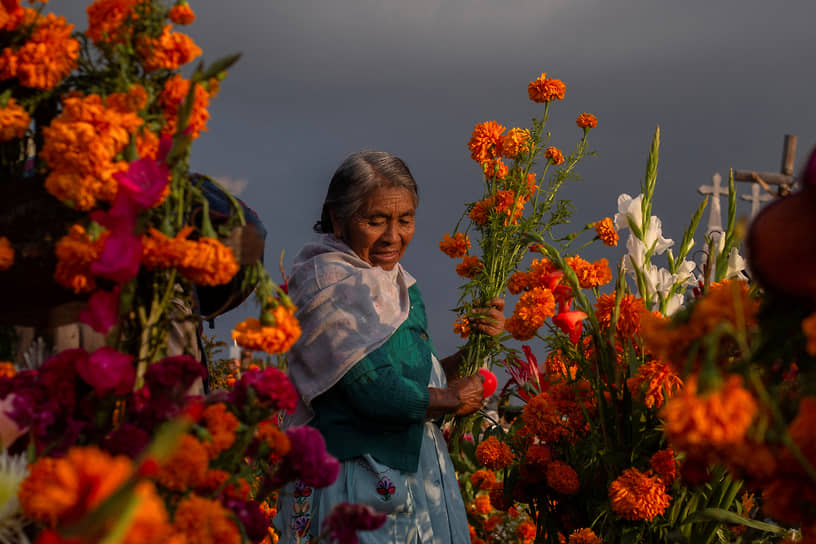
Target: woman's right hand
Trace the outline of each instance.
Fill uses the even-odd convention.
[[[460,416],[467,415],[476,412],[481,408],[483,401],[483,385],[484,379],[480,374],[476,374],[457,380],[450,385],[449,388],[455,390],[459,398],[460,404],[454,415]]]

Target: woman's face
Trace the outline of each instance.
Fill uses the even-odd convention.
[[[374,190],[355,216],[351,218],[344,232],[339,230],[335,223],[335,235],[342,233],[342,238],[360,258],[373,266],[378,266],[386,270],[392,270],[402,257],[413,236],[415,228],[415,207],[412,194],[407,188],[385,187]]]

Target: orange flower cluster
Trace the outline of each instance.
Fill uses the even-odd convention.
[[[509,173],[509,169],[505,163],[499,158],[495,158],[481,164],[484,173],[487,178],[494,178],[498,180],[502,180],[506,178]]]
[[[806,350],[809,355],[816,356],[816,312],[803,319],[801,326],[806,339]]]
[[[609,486],[609,497],[611,502],[612,510],[625,519],[633,521],[650,521],[665,512],[669,505],[671,498],[666,492],[664,483],[658,476],[650,476],[641,472],[634,468],[628,468],[615,480]]]
[[[231,249],[215,239],[203,237],[196,241],[187,239],[194,229],[190,226],[186,226],[175,237],[169,238],[155,228],[150,228],[148,234],[142,238],[143,253],[142,264],[149,269],[160,268],[176,268],[181,275],[199,285],[214,286],[229,283],[238,271],[239,266]]]
[[[19,105],[13,97],[9,97],[6,106],[0,109],[0,142],[5,142],[23,137],[31,123],[31,118],[24,108]]]
[[[483,469],[478,469],[470,477],[470,482],[476,489],[485,490],[493,489],[498,486],[498,482],[494,472]]]
[[[531,544],[535,538],[536,534],[536,529],[535,524],[530,521],[526,520],[517,526],[516,535],[522,540],[522,544]]]
[[[546,285],[546,278],[552,273],[558,270],[554,264],[546,258],[534,259],[531,264],[528,272],[517,271],[512,274],[508,282],[508,289],[511,294],[518,294],[536,287],[542,287]]]
[[[571,495],[576,494],[580,487],[580,483],[577,472],[570,466],[562,461],[555,460],[547,465],[546,474],[546,478],[548,486],[559,493],[566,495]]]
[[[72,37],[73,25],[67,23],[64,17],[59,17],[53,14],[42,16],[35,11],[24,7],[26,13],[24,24],[32,24],[35,28],[27,41],[17,49],[10,47],[5,48],[0,55],[0,80],[16,78],[20,84],[26,87],[44,90],[52,89],[66,77],[76,67],[80,48],[79,42]]]
[[[45,142],[41,154],[49,166],[50,172],[45,183],[46,189],[60,200],[72,203],[76,209],[88,210],[94,207],[98,200],[112,201],[116,194],[118,186],[113,174],[128,170],[128,162],[116,161],[115,157],[124,150],[130,141],[131,136],[143,123],[142,119],[134,112],[124,112],[107,106],[99,95],[80,96],[72,95],[64,98],[62,111],[43,132]]]
[[[589,528],[583,528],[574,531],[569,535],[568,544],[602,544],[603,540],[599,537]]]
[[[105,43],[122,43],[129,33],[129,29],[125,25],[128,19],[138,19],[138,14],[134,11],[134,7],[146,0],[97,0],[86,8],[88,19],[88,28],[84,34],[96,44]]]
[[[465,317],[459,317],[453,324],[454,333],[458,335],[462,338],[468,338],[470,333],[470,327],[469,320]]]
[[[20,25],[25,15],[25,10],[19,4],[18,0],[0,2],[0,30],[13,31]]]
[[[200,495],[212,495],[220,493],[227,497],[239,500],[248,500],[251,494],[251,490],[249,484],[245,479],[236,477],[223,470],[213,469],[208,469],[201,482],[196,486],[195,491]]]
[[[574,271],[579,281],[580,286],[584,289],[603,286],[612,281],[612,273],[607,259],[603,258],[591,263],[577,256],[568,257],[564,260]]]
[[[607,217],[594,223],[593,226],[596,231],[598,237],[606,246],[613,247],[617,246],[620,237],[614,227],[614,224],[611,218]]]
[[[508,445],[500,441],[495,436],[491,436],[477,445],[476,450],[476,458],[482,465],[491,470],[500,470],[510,465],[514,460],[513,453]]]
[[[490,498],[488,494],[478,494],[475,498],[472,506],[472,510],[477,514],[486,515],[490,513],[493,509],[491,503]]]
[[[753,395],[743,387],[741,375],[730,375],[720,389],[698,395],[697,380],[696,376],[689,377],[685,389],[668,401],[659,413],[665,421],[664,432],[671,444],[678,450],[689,452],[698,452],[707,448],[716,448],[735,444],[741,441],[758,411],[758,405]]]
[[[175,24],[182,25],[189,25],[193,23],[195,19],[195,14],[189,5],[186,1],[182,1],[173,6],[169,11],[168,16],[171,21]]]
[[[673,483],[677,473],[675,454],[671,448],[666,449],[660,450],[653,455],[650,460],[650,464],[656,475],[660,477],[667,487]]]
[[[520,195],[517,199],[516,194],[513,190],[499,190],[495,195],[489,196],[475,204],[471,209],[469,213],[469,217],[473,223],[482,226],[488,222],[491,213],[503,214],[507,216],[504,221],[505,227],[511,223],[516,224],[524,212],[524,206],[528,199],[526,195]]]
[[[542,73],[536,80],[531,81],[528,85],[528,94],[531,101],[538,103],[545,103],[557,100],[561,100],[565,97],[566,86],[561,80],[552,78],[547,79],[546,73]]]
[[[545,158],[549,159],[554,165],[558,165],[564,163],[564,157],[562,151],[552,145],[545,150],[544,154]]]
[[[178,115],[179,109],[189,90],[190,81],[185,79],[181,75],[177,74],[167,81],[158,101],[162,108],[166,123],[161,132],[164,135],[174,135],[177,129]],[[192,113],[190,117],[187,129],[193,139],[197,138],[201,132],[207,130],[206,124],[209,116],[207,109],[209,105],[210,95],[201,85],[197,84],[194,91]]]
[[[519,475],[526,484],[533,484],[543,482],[546,478],[548,464],[552,461],[552,455],[549,447],[539,444],[534,444],[528,447],[524,455],[524,459],[519,468]]]
[[[4,362],[0,362],[0,378],[10,378],[14,377],[17,373],[15,365],[13,363],[6,361],[2,361]]]
[[[174,452],[159,468],[155,478],[160,483],[171,490],[182,491],[200,486],[204,483],[207,472],[209,462],[208,447],[189,434],[185,434],[181,438]]]
[[[72,290],[76,293],[89,293],[96,289],[96,283],[94,277],[90,272],[90,265],[98,259],[103,247],[107,233],[104,234],[96,240],[92,240],[81,225],[73,225],[68,234],[64,236],[56,243],[55,252],[58,260],[54,278],[61,285]]]
[[[586,129],[595,128],[598,122],[597,117],[590,113],[580,113],[576,119],[576,123],[579,128]]]
[[[548,390],[537,395],[528,401],[522,411],[522,419],[529,431],[542,441],[550,444],[563,440],[573,443],[589,429],[584,413],[593,416],[596,412],[596,405],[590,384],[584,378],[569,384],[559,379],[552,384]]]
[[[190,37],[182,33],[171,31],[172,25],[166,25],[158,38],[143,40],[137,47],[138,52],[143,58],[143,66],[148,73],[161,69],[174,70],[188,63],[200,55],[202,51],[193,41]]]
[[[0,271],[7,270],[14,264],[15,252],[9,240],[4,236],[0,238]]]
[[[137,113],[146,107],[148,100],[148,95],[146,89],[140,84],[136,83],[131,86],[127,92],[117,92],[109,95],[104,99],[107,106],[117,111],[124,113]],[[155,137],[155,133],[149,132]]]
[[[522,294],[514,309],[512,316],[506,320],[505,327],[516,339],[523,341],[528,340],[534,336],[545,320],[555,314],[555,301],[552,291],[543,287],[535,287]]]
[[[217,403],[209,406],[203,412],[202,417],[209,435],[210,441],[205,444],[209,457],[214,458],[221,452],[231,447],[235,440],[235,433],[240,423],[236,417],[228,410],[225,404],[221,403]]]
[[[633,337],[639,333],[641,328],[641,319],[644,314],[648,315],[643,300],[635,295],[627,293],[623,295],[620,303],[618,319],[616,325],[616,332],[618,336],[628,338]],[[596,314],[599,324],[602,329],[607,329],[612,325],[611,321],[616,299],[616,291],[609,294],[603,294],[598,297],[595,306],[596,310]]]
[[[299,337],[301,333],[300,325],[294,315],[295,307],[281,304],[270,311],[274,321],[274,325],[264,325],[257,319],[249,318],[238,324],[232,332],[232,338],[244,349],[256,351],[260,350],[270,354],[287,352]]]
[[[439,249],[451,258],[459,258],[464,257],[471,246],[469,238],[466,234],[457,231],[452,238],[448,232],[443,236],[443,240],[439,241]]]
[[[494,158],[501,156],[501,147],[503,139],[503,133],[506,127],[494,121],[486,121],[475,126],[471,138],[468,143],[468,147],[471,152],[471,158],[480,164],[488,161]]]
[[[257,428],[256,435],[257,439],[265,444],[270,449],[270,456],[276,459],[283,457],[289,452],[291,446],[290,441],[287,435],[279,429],[279,427],[270,421],[260,422]]]
[[[505,157],[510,159],[515,158],[520,152],[526,152],[529,148],[530,133],[528,129],[512,128],[503,137],[501,141],[501,154]]]
[[[664,395],[669,398],[682,388],[683,383],[672,366],[656,359],[640,366],[635,375],[627,379],[627,386],[630,393],[634,398],[641,398],[646,406],[650,408],[659,408],[663,405],[665,400]]]
[[[461,263],[456,266],[456,271],[459,276],[471,279],[476,278],[481,272],[483,268],[483,264],[477,256],[466,256]]]
[[[191,494],[180,501],[176,510],[173,523],[174,531],[185,538],[184,542],[200,544],[240,544],[242,540],[240,530],[232,519],[233,514],[216,500],[207,499]]]

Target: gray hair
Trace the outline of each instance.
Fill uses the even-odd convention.
[[[367,150],[350,154],[341,164],[332,177],[323,206],[320,220],[315,223],[314,230],[320,233],[333,233],[330,211],[333,212],[336,220],[345,227],[350,219],[357,213],[370,195],[379,188],[388,187],[404,188],[410,191],[415,207],[418,203],[418,189],[415,181],[408,168],[401,159],[387,152]]]

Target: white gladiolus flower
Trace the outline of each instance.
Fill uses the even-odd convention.
[[[620,231],[629,227],[627,217],[631,217],[634,223],[638,226],[642,224],[642,203],[643,195],[641,194],[634,198],[627,194],[621,194],[618,198],[618,212],[614,217],[614,225],[616,230]]]
[[[746,281],[747,277],[743,272],[745,269],[745,260],[740,256],[737,248],[733,247],[729,252],[727,270],[725,276],[726,279],[732,279],[734,278]]]

